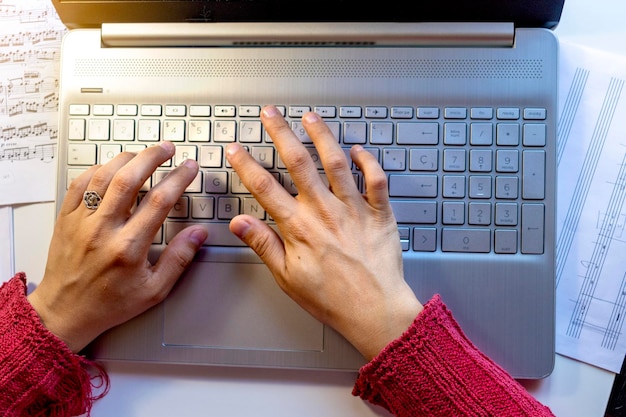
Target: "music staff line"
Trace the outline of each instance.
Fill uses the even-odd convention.
[[[53,92],[51,93],[58,92],[59,80],[55,77],[42,77],[38,71],[24,71],[21,77],[17,76],[7,79],[6,82],[0,81],[0,96],[5,96],[8,100],[14,97],[19,98],[29,95],[34,95]]]
[[[46,162],[50,162],[54,160],[57,146],[55,142],[50,144],[44,144],[36,145],[33,147],[19,147],[4,149],[0,149],[0,163],[7,162],[13,163],[15,162],[33,160],[38,160]]]
[[[42,43],[51,42],[59,43],[67,30],[61,29],[51,29],[45,29],[29,31],[21,31],[4,35],[0,35],[0,48],[13,47],[21,47],[27,45],[38,45]]]
[[[613,305],[613,309],[609,318],[609,324],[606,330],[605,335],[602,341],[602,347],[612,350],[616,348],[617,342],[621,332],[624,322],[626,306],[626,274],[622,276],[622,280],[620,288],[618,292],[616,301]]]
[[[55,92],[46,95],[40,98],[35,98],[31,100],[8,100],[0,99],[0,115],[6,115],[12,117],[25,114],[33,114],[47,112],[56,112],[58,109],[58,94]]]
[[[620,169],[614,182],[612,191],[604,214],[600,215],[597,236],[592,253],[588,261],[584,263],[586,269],[577,300],[572,300],[575,304],[566,333],[570,337],[579,338],[584,327],[599,329],[604,328],[605,332],[601,347],[608,348],[614,348],[620,335],[621,324],[626,310],[626,304],[622,293],[624,286],[622,281],[622,289],[615,292],[615,300],[611,301],[613,308],[613,315],[622,319],[616,331],[614,322],[610,319],[605,326],[593,325],[586,320],[593,303],[599,300],[596,296],[596,292],[602,280],[602,272],[612,243],[623,241],[617,237],[621,236],[624,228],[624,217],[622,209],[626,200],[626,153],[620,165]]]
[[[58,49],[53,46],[48,48],[40,47],[38,49],[28,48],[19,48],[6,52],[0,49],[0,64],[37,64],[51,62],[58,62],[60,59],[60,53]]]
[[[58,110],[58,87],[59,83],[58,78],[52,77],[42,77],[39,71],[24,71],[21,77],[16,77],[9,79],[5,82],[0,82],[0,116],[5,115],[12,117],[24,114],[29,114],[47,112],[54,112]]]
[[[56,13],[52,10],[52,6],[44,8],[30,9],[24,9],[17,6],[18,1],[13,4],[0,4],[0,17],[4,20],[14,20],[22,24],[35,23],[47,23],[52,19],[56,20]]]
[[[592,181],[608,136],[609,129],[621,96],[625,81],[617,78],[611,78],[609,86],[605,95],[595,128],[593,132],[587,153],[580,172],[572,198],[568,205],[567,212],[557,239],[557,244],[556,262],[557,266],[556,277],[556,286],[559,286],[565,266],[574,242],[578,225],[582,215],[582,209],[589,194]],[[583,81],[583,89],[586,84],[586,80]]]
[[[608,350],[614,350],[620,337],[623,333],[622,329],[626,318],[626,273],[622,277],[621,284],[614,300],[600,298],[596,297],[592,294],[585,294],[586,297],[594,302],[603,304],[605,308],[609,308],[611,311],[607,325],[596,324],[576,318],[572,323],[576,326],[583,326],[589,330],[602,335],[601,347]]]
[[[0,146],[5,143],[11,140],[22,139],[32,137],[47,137],[51,140],[57,141],[58,137],[58,127],[50,125],[46,122],[39,122],[41,123],[27,124],[19,127],[11,126],[0,127]]]

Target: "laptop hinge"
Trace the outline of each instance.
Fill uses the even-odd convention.
[[[477,46],[511,47],[514,42],[515,25],[509,22],[487,23],[443,23],[439,22],[399,23],[386,22],[376,23],[352,22],[343,23],[333,22],[311,22],[265,23],[247,22],[241,23],[108,23],[102,24],[102,42],[104,46],[115,47],[171,47],[194,46],[386,46],[460,46],[464,47]]]

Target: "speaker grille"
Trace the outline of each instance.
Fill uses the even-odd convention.
[[[388,60],[362,59],[191,59],[80,59],[76,61],[75,77],[152,77],[247,78],[281,78],[285,77],[306,78],[464,78],[476,79],[497,78],[539,79],[543,77],[544,66],[542,60],[529,60],[437,59],[394,59]]]

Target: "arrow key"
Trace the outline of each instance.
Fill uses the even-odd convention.
[[[432,252],[436,250],[436,228],[414,228],[413,245],[413,251],[419,251],[423,252],[425,251]]]

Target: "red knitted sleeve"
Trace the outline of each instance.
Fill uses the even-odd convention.
[[[26,298],[26,278],[23,273],[19,273],[0,287],[0,415],[7,417],[29,416],[66,417],[89,413],[93,401],[105,394],[108,387],[108,377],[101,367],[72,352],[63,342],[47,330]],[[92,386],[102,392],[95,397],[92,393]]]
[[[541,404],[501,368],[478,350],[465,335],[437,294],[427,303],[410,328],[399,338],[391,343],[376,357],[361,369],[352,393],[385,408],[397,417],[436,416],[532,416],[536,417],[553,416],[549,409]]]

